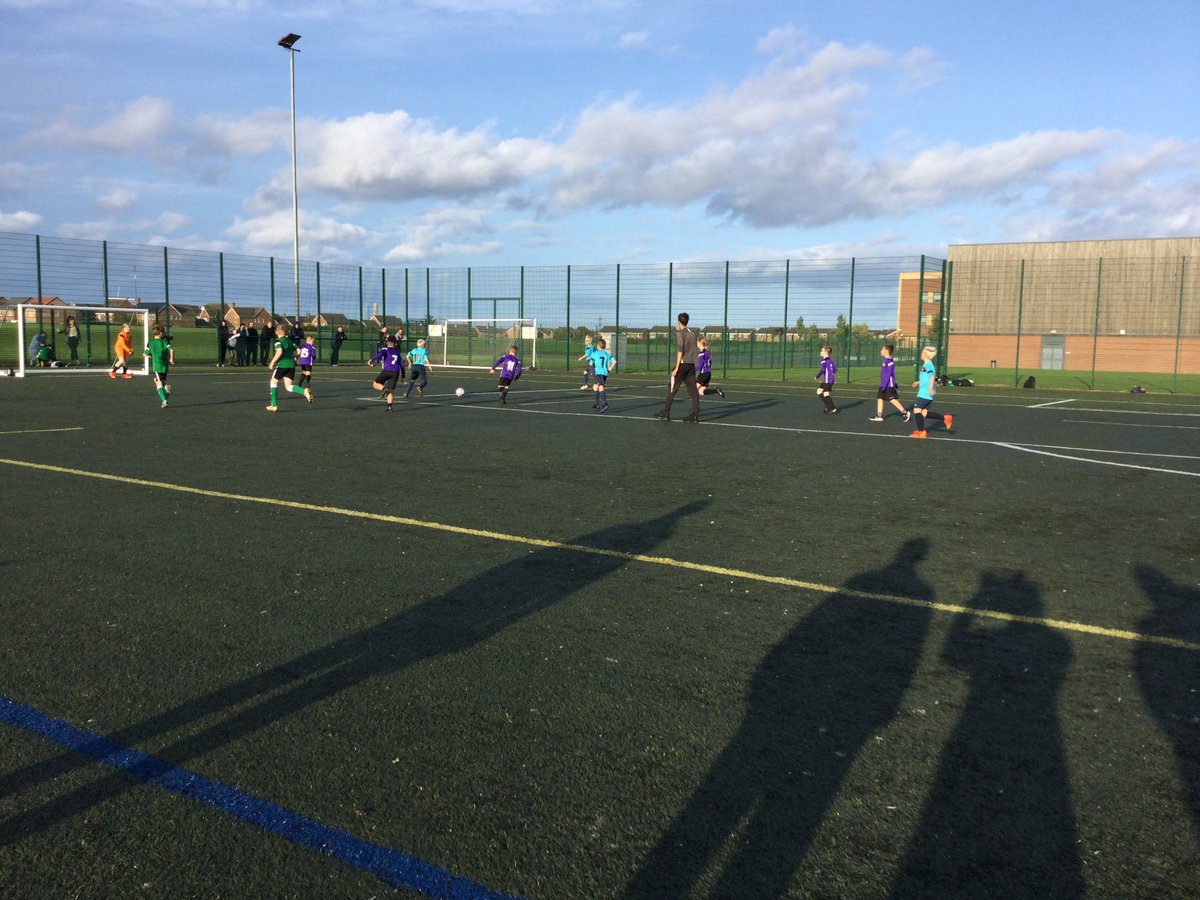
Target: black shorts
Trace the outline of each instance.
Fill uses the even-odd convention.
[[[504,377],[499,379],[499,386],[504,387],[511,385],[513,379]]]
[[[597,374],[594,376],[595,384],[602,386],[606,384],[607,375],[601,375]]]
[[[154,379],[157,384],[163,385],[167,384],[168,372],[164,371],[165,372],[153,372]]]
[[[923,410],[928,408],[933,402],[933,398],[917,398],[914,402],[914,409],[919,409]]]
[[[277,381],[281,381],[285,379],[294,380],[295,376],[295,371],[294,367],[290,367],[286,368],[276,368],[272,377]]]
[[[877,399],[887,401],[894,400],[898,400],[897,388],[893,387],[889,387],[887,388],[880,388],[877,392]]]
[[[711,379],[711,371],[709,372],[698,373],[696,376],[696,380],[699,385],[706,386],[708,385]]]
[[[595,364],[590,360],[585,363],[585,371],[590,375],[595,373]]]
[[[834,383],[819,383],[818,389],[826,393],[831,393],[834,386]]]
[[[399,370],[389,371],[386,370],[381,372],[374,382],[381,390],[386,390],[389,392],[393,392],[399,380],[400,374]]]

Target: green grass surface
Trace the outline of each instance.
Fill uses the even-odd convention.
[[[177,369],[171,407],[162,411],[149,382],[53,373],[0,381],[3,518],[0,695],[504,893],[533,897],[1005,896],[1194,897],[1200,890],[1200,569],[1197,546],[1200,402],[1182,397],[947,388],[935,408],[956,413],[955,430],[916,442],[896,417],[872,425],[873,385],[838,386],[839,415],[826,417],[808,384],[730,383],[728,401],[704,400],[700,426],[657,422],[661,384],[615,377],[607,416],[595,415],[572,377],[527,375],[503,408],[480,375],[435,371],[427,397],[386,413],[370,388],[373,370],[317,368],[314,406],[290,395],[269,415],[263,371]],[[17,896],[402,896],[364,872],[54,746],[25,730],[0,724],[0,872]]]

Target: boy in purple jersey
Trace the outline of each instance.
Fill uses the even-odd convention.
[[[390,412],[393,408],[394,393],[398,382],[402,379],[405,370],[402,356],[396,346],[396,338],[389,335],[385,342],[385,346],[370,358],[368,364],[372,365],[377,361],[381,361],[382,365],[381,373],[373,382],[375,389],[382,392],[386,400],[386,410]]]
[[[500,393],[502,403],[507,404],[507,394],[512,383],[518,379],[523,371],[517,354],[519,349],[515,344],[509,347],[508,353],[500,358],[490,367],[490,371],[494,374],[498,368],[500,372],[500,379],[497,389]]]
[[[832,399],[831,394],[837,370],[837,366],[831,358],[832,348],[828,346],[823,346],[820,352],[821,361],[819,370],[814,379],[820,383],[815,393],[822,398],[825,407],[824,414],[838,413],[838,409]]]
[[[699,350],[696,367],[696,381],[700,395],[704,396],[711,391],[725,400],[725,394],[716,384],[710,387],[712,362],[707,339],[701,338],[697,341]]]
[[[312,369],[315,359],[315,347],[310,339],[306,339],[301,335],[302,342],[298,348],[297,359],[297,364],[300,374],[296,384],[307,389],[306,394],[309,403],[313,403],[313,396],[310,388]]]
[[[879,350],[882,358],[879,389],[877,393],[877,410],[875,416],[868,418],[873,422],[880,422],[884,420],[883,413],[885,401],[890,402],[902,415],[902,421],[907,423],[910,419],[910,415],[898,398],[897,385],[894,368],[894,345],[886,344]]]

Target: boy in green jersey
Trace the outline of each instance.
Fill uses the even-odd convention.
[[[275,327],[276,339],[274,343],[274,354],[268,364],[273,373],[270,383],[270,404],[266,409],[271,412],[278,411],[278,385],[282,381],[286,391],[303,395],[312,402],[311,389],[298,387],[293,384],[295,374],[297,346],[287,335],[285,326],[280,324]]]
[[[163,326],[155,324],[152,329],[153,336],[144,351],[144,355],[150,357],[151,369],[154,375],[154,381],[161,403],[161,408],[167,408],[170,388],[167,382],[169,368],[173,363],[173,349],[169,340],[165,335]]]

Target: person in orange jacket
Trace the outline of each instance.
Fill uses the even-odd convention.
[[[116,359],[108,374],[110,378],[116,378],[118,368],[123,378],[132,378],[128,371],[128,361],[133,353],[132,333],[130,325],[126,323],[118,335],[114,344],[114,352]]]

